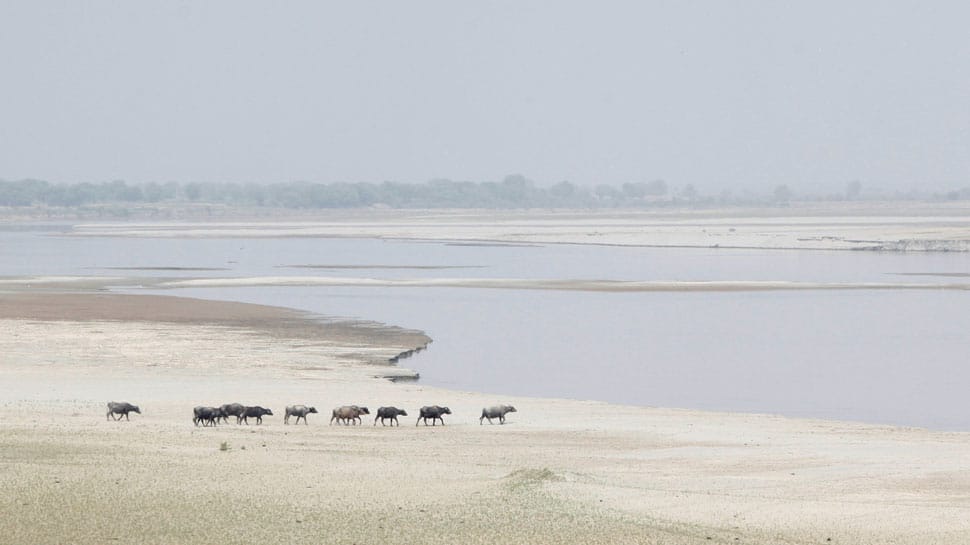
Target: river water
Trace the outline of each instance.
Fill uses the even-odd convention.
[[[954,290],[757,291],[624,293],[466,288],[319,286],[259,287],[131,291],[259,303],[297,308],[328,316],[374,320],[425,331],[435,340],[427,350],[401,363],[420,372],[424,383],[456,389],[500,394],[591,399],[639,405],[769,413],[970,431],[970,292]],[[955,279],[910,274],[970,272],[970,255],[951,253],[900,253],[644,248],[567,245],[475,245],[359,239],[278,238],[230,239],[139,239],[60,236],[56,230],[0,231],[0,275],[170,276],[176,277],[316,276],[393,279],[440,278],[507,278],[688,281],[779,280],[817,282],[947,283]]]

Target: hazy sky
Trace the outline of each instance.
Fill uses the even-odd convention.
[[[710,193],[729,186],[765,189],[785,182],[797,188],[840,188],[854,178],[868,187],[970,187],[970,2],[671,1],[667,2],[390,1],[314,2],[37,2],[0,2],[0,179],[40,178],[55,181],[359,181],[492,180],[519,172],[543,184],[566,180],[588,185],[663,178],[676,187],[691,183]]]

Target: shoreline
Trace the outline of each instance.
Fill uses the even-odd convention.
[[[300,217],[298,221],[282,221],[277,217],[257,217],[245,223],[246,215],[220,217],[207,221],[181,221],[105,223],[77,223],[67,236],[164,238],[255,237],[367,238],[469,244],[581,244],[670,248],[698,248],[915,252],[970,252],[970,209],[966,206],[928,206],[921,203],[867,203],[854,205],[799,206],[783,209],[569,210],[359,210],[317,211]]]
[[[92,293],[55,291],[41,292],[15,291],[11,293],[0,292],[0,320],[68,322],[122,322],[170,324],[234,329],[264,336],[276,342],[288,343],[305,348],[317,345],[337,344],[345,346],[341,359],[346,363],[394,368],[381,371],[382,376],[389,379],[417,379],[417,372],[396,365],[399,361],[425,349],[433,340],[423,332],[365,320],[341,320],[317,316],[301,310],[256,304],[175,296],[110,293]],[[353,351],[352,346],[361,346],[360,351]]]
[[[392,279],[387,278],[307,276],[216,277],[181,277],[177,278],[45,276],[0,277],[0,293],[24,290],[45,291],[54,294],[69,290],[106,290],[135,286],[140,289],[167,290],[175,291],[187,288],[318,286],[330,287],[455,288],[561,291],[617,292],[699,292],[820,291],[943,290],[970,291],[970,282],[925,283],[921,282],[821,282],[770,280],[741,281],[737,280],[698,281],[555,279],[515,278],[448,278]],[[913,277],[966,278],[969,273],[939,272],[912,272],[908,273],[890,273],[898,276]],[[176,294],[167,297],[185,298]],[[289,309],[293,314],[300,311]]]

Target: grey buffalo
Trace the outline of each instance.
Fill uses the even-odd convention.
[[[416,427],[422,419],[427,427],[427,420],[432,419],[432,426],[436,425],[436,420],[441,420],[443,427],[444,425],[444,421],[441,415],[448,414],[452,414],[450,409],[448,407],[432,406],[425,406],[420,409],[419,417],[416,423]]]
[[[212,407],[198,406],[193,409],[193,423],[197,426],[201,423],[203,427],[210,426],[215,426],[220,418],[224,418],[225,414],[220,407]]]
[[[120,420],[123,415],[126,420],[129,420],[129,413],[133,412],[141,414],[138,406],[125,402],[107,402],[107,408],[106,419],[110,418],[113,420]],[[119,415],[116,417],[113,415]]]
[[[273,412],[269,409],[258,406],[246,406],[244,409],[240,418],[242,422],[248,425],[248,418],[252,417],[257,419],[256,420],[257,425],[262,423],[262,417],[267,415],[272,416]]]
[[[241,424],[242,416],[246,408],[244,405],[237,403],[233,403],[229,404],[225,404],[220,407],[222,414],[221,418],[222,418],[224,422],[228,422],[228,416],[235,416],[237,420],[237,424]]]
[[[300,418],[303,418],[306,426],[307,420],[306,418],[307,414],[318,413],[315,407],[308,407],[304,405],[296,405],[294,406],[287,406],[285,410],[284,424],[288,424],[290,416],[296,416],[296,420],[295,423],[298,424]]]
[[[485,418],[486,419],[492,424],[492,418],[498,418],[501,425],[505,423],[505,415],[511,412],[518,412],[512,405],[500,405],[487,408],[483,408],[480,420],[480,426]]]
[[[330,424],[332,425],[335,419],[339,424],[354,425],[362,422],[360,415],[370,415],[368,408],[354,405],[350,406],[343,406],[333,409]]]
[[[380,419],[382,426],[386,425],[384,420],[390,419],[393,426],[396,422],[398,426],[400,425],[396,416],[408,416],[406,411],[395,407],[380,407],[375,418],[374,424],[376,427],[377,420]]]

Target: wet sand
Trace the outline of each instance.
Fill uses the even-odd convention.
[[[586,543],[929,544],[970,542],[970,434],[752,415],[620,406],[585,401],[518,398],[444,390],[383,379],[389,358],[427,343],[422,333],[368,323],[318,323],[287,309],[186,299],[27,289],[8,285],[0,296],[0,496],[1,543]],[[191,424],[192,406],[237,402],[271,407],[275,414],[260,425],[196,428]],[[327,425],[330,408],[341,404],[394,405],[409,410],[400,427]],[[451,406],[446,427],[415,427],[417,407],[430,404]],[[282,425],[283,406],[298,403],[314,404],[322,413],[309,416],[309,426]],[[123,422],[106,421],[104,403],[121,399],[141,405],[143,413]],[[482,405],[515,404],[506,426],[478,424]]]
[[[278,276],[181,278],[36,276],[0,278],[0,291],[24,289],[58,292],[71,289],[86,290],[108,290],[121,287],[163,290],[188,288],[316,286],[320,287],[453,288],[608,292],[721,292],[800,291],[915,290],[970,290],[970,283],[951,280],[968,276],[960,273],[899,273],[898,276],[927,276],[927,282],[813,282],[778,280],[745,281],[741,280],[709,281],[666,281],[516,278],[420,278],[400,279],[357,277],[333,277],[310,275]],[[931,281],[933,277],[951,279],[947,281]],[[292,316],[300,315],[291,311]]]

